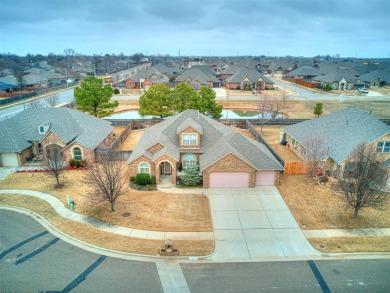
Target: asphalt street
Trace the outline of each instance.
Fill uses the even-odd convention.
[[[40,225],[27,216],[13,212],[1,210],[0,215],[1,224],[0,231],[0,292],[68,292],[72,290],[79,292],[163,292],[155,263],[124,260],[103,256],[82,250],[63,241],[46,232]]]
[[[50,234],[30,217],[11,211],[0,210],[0,292],[163,292],[161,276],[174,282],[178,275],[172,267],[172,262],[168,260],[144,261],[124,260],[88,252],[67,243]],[[390,292],[390,259],[338,260],[319,260],[264,262],[239,262],[233,263],[189,262],[184,260],[178,269],[183,272],[185,279],[183,286],[188,286],[190,292],[286,292]],[[168,286],[165,292],[185,292],[184,287],[179,290],[174,290]]]

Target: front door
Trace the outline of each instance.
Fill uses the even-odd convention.
[[[164,162],[164,174],[167,175],[171,174],[172,173],[171,164],[168,162]]]

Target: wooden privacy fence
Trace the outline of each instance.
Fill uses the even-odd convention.
[[[282,172],[286,175],[299,175],[308,174],[309,172],[308,164],[305,162],[284,162],[284,172]]]

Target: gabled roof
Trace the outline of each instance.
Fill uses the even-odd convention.
[[[230,67],[223,69],[225,70],[222,70],[221,74],[233,75],[242,70],[243,69],[247,69],[243,66],[239,66],[233,65],[232,66],[228,66]]]
[[[315,76],[319,74],[318,69],[311,66],[302,66],[288,73],[288,75],[309,76]]]
[[[243,69],[238,72],[230,77],[226,79],[226,82],[233,83],[240,83],[246,78],[248,78],[251,83],[254,83],[261,79],[262,80],[266,83],[268,84],[272,84],[273,82],[266,77],[262,75],[257,71],[253,69]]]
[[[31,146],[33,141],[37,142],[41,141],[47,134],[39,134],[38,129],[38,125],[49,125],[48,133],[52,132],[66,143],[76,142],[91,150],[95,149],[111,132],[113,128],[109,122],[83,113],[78,111],[63,107],[58,108],[34,108],[28,109],[13,117],[0,123],[1,136],[0,137],[0,152],[19,152]]]
[[[200,169],[202,170],[230,153],[234,154],[258,170],[282,170],[283,168],[275,158],[263,144],[245,137],[219,122],[194,110],[187,110],[147,129],[146,129],[138,144],[130,156],[127,162],[130,163],[143,155],[153,160],[165,153],[177,161],[180,161],[180,153],[178,131],[184,127],[188,127],[189,123],[193,127],[202,130],[200,154]],[[151,146],[156,144],[159,143],[165,147],[153,154],[146,150]]]
[[[181,124],[177,127],[177,134],[178,134],[189,127],[191,127],[196,130],[200,133],[203,134],[203,130],[200,124],[195,121],[194,119],[190,118],[188,118]]]
[[[367,112],[354,108],[350,108],[340,111],[314,119],[284,127],[284,131],[302,145],[311,138],[320,136],[328,148],[328,156],[338,163],[342,162],[349,157],[353,150],[357,147],[359,143],[364,142],[368,144],[390,132],[390,126],[378,120]]]
[[[187,77],[191,79],[191,81],[198,80],[201,84],[205,84],[205,85],[209,82],[218,82],[219,80],[212,74],[208,74],[204,73],[201,69],[193,68],[197,66],[193,66],[192,68],[186,70],[183,70],[180,75],[176,78],[175,82],[182,82],[186,81]]]
[[[336,70],[324,75],[318,75],[313,78],[313,80],[329,83],[339,82],[343,79],[344,79],[348,82],[354,82],[356,81],[356,77],[349,71],[346,69],[338,69]]]
[[[363,75],[362,75],[358,78],[359,80],[367,82],[378,81],[385,81],[388,83],[390,83],[390,71],[382,70],[376,70]]]
[[[149,79],[153,76],[156,75],[158,80],[162,80],[163,81],[168,82],[168,77],[163,74],[157,70],[158,69],[152,67],[152,68],[142,70],[138,72],[130,77],[128,78],[136,82],[140,82],[141,79]]]

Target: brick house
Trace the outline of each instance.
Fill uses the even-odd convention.
[[[225,80],[225,87],[228,89],[233,89],[250,90],[254,89],[256,90],[273,89],[273,82],[269,79],[261,74],[257,70],[251,69],[242,69],[236,73]]]
[[[16,167],[25,165],[27,162],[34,161],[37,163],[42,162],[48,146],[56,145],[60,148],[66,163],[71,159],[84,160],[89,164],[93,163],[95,159],[95,152],[97,147],[110,145],[113,139],[113,128],[109,122],[68,108],[61,107],[59,108],[34,108],[28,109],[13,117],[7,120],[0,122],[0,161],[0,166],[12,166]]]
[[[134,75],[127,79],[125,83],[125,87],[128,89],[147,89],[156,84],[164,84],[168,85],[169,81],[169,78],[154,68],[148,68],[150,69],[145,69],[138,72]]]
[[[302,157],[302,154],[308,150],[304,147],[312,137],[319,137],[324,143],[324,147],[327,151],[323,159],[323,165],[324,169],[328,174],[336,177],[342,176],[345,166],[345,162],[351,155],[353,151],[360,143],[364,142],[369,146],[375,147],[383,161],[390,159],[390,126],[378,120],[369,113],[359,109],[353,108],[347,108],[347,109],[336,112],[310,120],[284,127],[283,130],[285,134],[284,139],[289,143],[290,147],[298,156]]]
[[[216,88],[220,87],[220,81],[216,77],[216,73],[212,69],[207,66],[194,66],[187,69],[183,69],[180,74],[175,80],[175,85],[185,82],[196,90],[199,90],[200,88],[205,86],[211,88]]]
[[[244,136],[215,120],[194,110],[187,110],[147,129],[127,161],[129,165],[131,175],[135,176],[138,173],[146,173],[156,177],[156,183],[160,185],[161,179],[168,180],[174,187],[183,173],[183,168],[188,164],[197,164],[203,179],[203,187],[254,187],[258,185],[274,185],[278,176],[279,171],[283,170],[283,167],[263,144]]]

